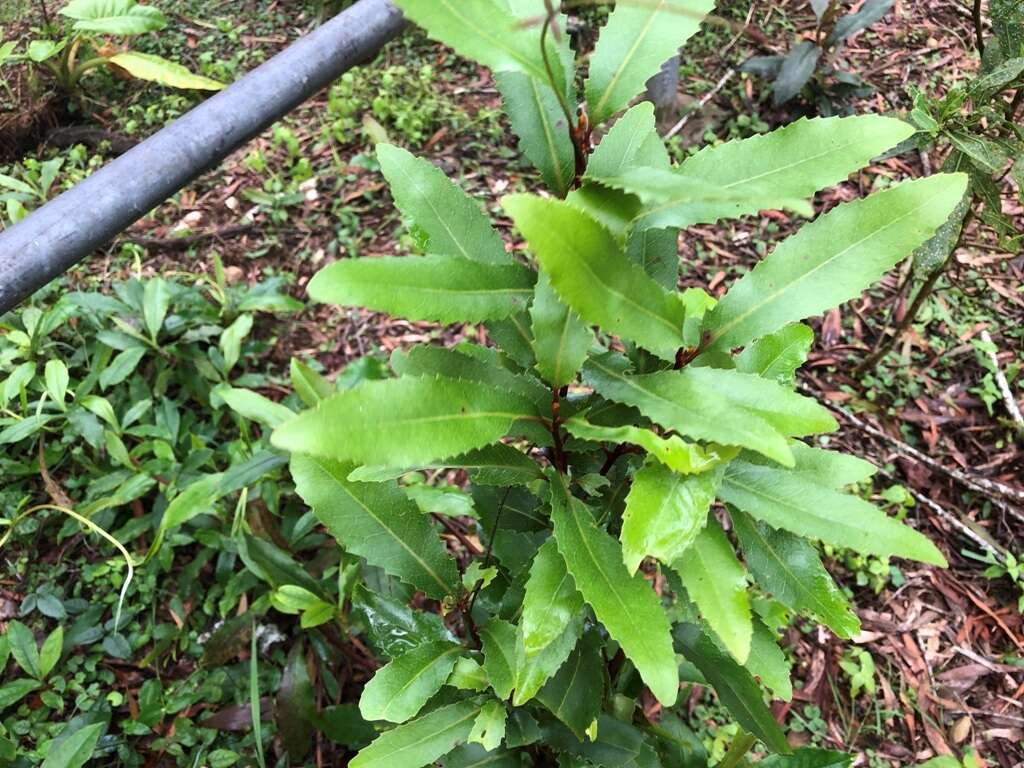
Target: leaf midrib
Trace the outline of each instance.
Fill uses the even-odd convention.
[[[613,75],[594,108],[595,117],[601,114],[618,83],[624,75],[637,51],[644,42],[657,15],[666,5],[667,0],[659,0],[658,4],[652,8],[649,16],[620,65]]]

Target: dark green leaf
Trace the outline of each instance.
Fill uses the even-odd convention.
[[[604,681],[605,673],[600,636],[595,632],[588,632],[580,641],[566,663],[561,668],[547,683],[538,694],[537,699],[574,733],[580,741],[584,740],[587,730],[600,713],[604,696]]]
[[[482,705],[477,700],[467,700],[442,707],[384,733],[349,762],[349,768],[421,768],[432,763],[449,752],[467,739]]]
[[[378,671],[365,687],[359,702],[360,711],[365,719],[402,723],[414,717],[447,680],[462,649],[459,645],[444,641],[427,643],[394,659]]]

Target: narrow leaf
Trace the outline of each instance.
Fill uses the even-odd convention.
[[[422,463],[406,467],[368,466],[357,467],[349,476],[350,480],[364,482],[379,482],[398,478],[411,472],[458,468],[468,470],[475,484],[503,486],[527,484],[543,476],[537,463],[515,448],[504,444],[496,444],[444,460]]]
[[[733,455],[734,449],[706,447],[685,441],[675,435],[665,438],[648,429],[632,426],[609,427],[592,424],[579,417],[573,417],[564,423],[568,432],[579,439],[606,442],[617,444],[628,443],[641,447],[676,474],[696,474],[708,471]]]
[[[547,273],[542,273],[537,281],[535,297],[530,312],[532,321],[533,343],[537,369],[547,382],[557,389],[566,386],[574,380],[587,355],[594,340],[593,332],[581,321],[579,317],[561,302],[551,285]]]
[[[784,241],[776,250],[731,288],[710,315],[711,344],[723,348],[736,347],[774,331],[791,322],[822,313],[857,295],[931,237],[958,205],[966,189],[967,177],[963,174],[943,174],[905,183],[860,200],[843,204]]]
[[[501,699],[507,699],[511,694],[517,680],[516,628],[511,624],[500,619],[492,619],[480,631],[484,655],[484,668],[495,694]]]
[[[601,638],[595,631],[586,634],[565,663],[538,694],[537,699],[574,733],[580,741],[584,741],[588,729],[600,714],[604,695],[604,680],[605,674]]]
[[[291,468],[298,493],[346,550],[363,557],[370,563],[422,590],[430,597],[442,598],[455,592],[458,581],[457,569],[428,520],[394,483],[355,483],[347,479],[353,466],[331,460],[297,455],[292,458]]]
[[[766,335],[747,346],[735,359],[737,371],[749,373],[773,380],[783,385],[792,385],[796,371],[807,359],[814,337],[812,329],[800,323],[795,323],[786,326],[774,333]]]
[[[134,77],[178,89],[218,91],[224,88],[224,84],[210,78],[192,73],[182,65],[153,54],[146,54],[128,50],[110,57],[109,61],[127,71]],[[82,29],[86,22],[78,22],[76,28]]]
[[[357,754],[349,763],[349,768],[420,768],[433,763],[467,740],[482,705],[475,700],[467,700],[439,708],[415,720],[397,727],[384,733]]]
[[[587,179],[596,180],[614,178],[631,168],[637,167],[669,169],[671,163],[667,150],[657,132],[654,105],[645,101],[631,108],[616,121],[589,158],[586,175]]]
[[[563,666],[582,635],[584,622],[585,611],[580,611],[571,618],[569,623],[558,637],[533,656],[527,657],[524,647],[522,625],[519,629],[517,647],[517,675],[513,700],[513,705],[519,707],[534,698],[546,682]]]
[[[348,258],[335,262],[317,273],[308,286],[309,296],[317,302],[366,308],[409,319],[444,323],[477,322],[506,318],[526,308],[533,294],[535,275],[524,267],[514,264],[488,264],[452,256]]]
[[[422,645],[393,660],[378,671],[364,688],[359,704],[361,715],[368,720],[384,720],[396,723],[402,723],[415,716],[427,702],[444,684],[451,672],[462,649],[459,645],[442,641]]]
[[[630,575],[623,562],[622,551],[619,543],[598,526],[590,512],[569,491],[561,474],[551,478],[554,537],[567,567],[584,599],[593,609],[597,617],[635,665],[645,683],[664,706],[670,706],[675,702],[678,691],[677,669],[669,631],[669,622],[657,596],[641,574]]]
[[[559,552],[553,539],[549,539],[538,551],[533,560],[523,599],[521,624],[524,649],[527,657],[535,656],[560,637],[583,607],[583,600],[566,568],[565,562]]]

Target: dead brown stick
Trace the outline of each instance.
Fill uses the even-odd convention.
[[[126,242],[138,245],[146,249],[183,250],[211,239],[225,239],[239,236],[248,233],[254,229],[254,223],[227,226],[220,229],[212,230],[176,237],[159,238],[129,237],[125,238]]]

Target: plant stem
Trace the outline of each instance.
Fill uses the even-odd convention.
[[[52,20],[46,5],[46,0],[37,0],[37,4],[40,10],[43,20],[45,28],[49,30],[52,26]]]
[[[740,763],[748,752],[756,742],[756,738],[744,731],[740,730],[734,737],[727,753],[716,768],[736,768]]]
[[[975,29],[975,44],[979,55],[984,55],[985,46],[983,36],[982,4],[982,0],[974,0],[972,15]]]
[[[575,168],[575,177],[574,181],[576,185],[586,169],[588,153],[582,143],[582,137],[575,128],[573,111],[568,103],[555,75],[547,47],[547,38],[552,26],[555,22],[557,11],[550,0],[546,0],[547,15],[543,23],[540,42],[543,63],[550,83],[566,121],[567,128],[574,152]]]
[[[553,445],[554,461],[557,470],[564,474],[567,470],[567,464],[563,448],[563,443],[560,428],[560,414],[561,392],[557,387],[552,387],[552,408],[551,431],[553,439]]]

